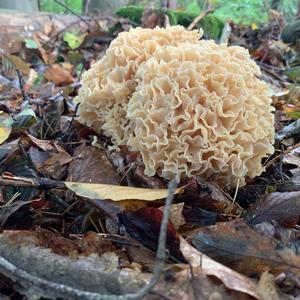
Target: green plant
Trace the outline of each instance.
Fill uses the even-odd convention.
[[[53,0],[40,0],[40,9],[43,11],[47,11],[47,12],[63,14],[70,13],[67,9],[60,5],[56,2]],[[76,13],[81,14],[83,10],[83,0],[60,0],[60,1],[73,11]]]

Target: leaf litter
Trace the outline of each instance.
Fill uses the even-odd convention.
[[[48,21],[30,36],[25,36],[12,52],[1,54],[0,103],[0,187],[0,222],[2,231],[0,235],[0,273],[11,290],[27,298],[33,297],[96,299],[104,295],[120,295],[136,292],[150,282],[156,267],[155,252],[159,253],[159,240],[165,200],[168,194],[167,182],[157,175],[153,177],[146,176],[140,154],[122,146],[119,153],[110,151],[111,142],[108,138],[77,122],[73,99],[77,94],[82,72],[87,69],[104,54],[110,42],[121,32],[136,25],[128,18],[93,16],[75,23],[68,28],[62,28],[54,21]],[[276,153],[265,162],[266,172],[259,177],[248,181],[246,186],[233,191],[222,190],[218,185],[198,179],[188,180],[177,188],[174,202],[170,207],[170,220],[166,224],[166,262],[161,276],[151,293],[146,294],[145,299],[160,297],[175,299],[254,299],[293,299],[300,295],[299,255],[300,176],[299,131],[299,50],[295,44],[284,43],[280,38],[281,16],[270,12],[269,22],[264,25],[247,26],[229,23],[229,44],[245,46],[262,70],[264,80],[268,83],[275,108]],[[164,21],[165,15],[152,9],[143,13],[143,25],[152,27]],[[6,295],[0,284],[0,295]]]

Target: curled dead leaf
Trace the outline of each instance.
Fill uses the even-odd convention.
[[[257,288],[255,284],[252,280],[241,274],[213,260],[193,247],[188,243],[181,237],[180,240],[180,249],[183,255],[188,262],[194,267],[201,266],[204,274],[216,277],[229,289],[241,292],[249,295],[259,300],[259,296],[257,292]]]

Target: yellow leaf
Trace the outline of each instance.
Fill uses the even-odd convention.
[[[13,121],[11,117],[7,114],[1,111],[0,112],[0,144],[1,144],[8,138],[10,134],[12,129],[12,125]]]
[[[103,184],[89,183],[69,182],[65,182],[67,187],[78,195],[84,197],[92,199],[103,199],[115,201],[127,200],[132,199],[137,200],[152,201],[160,199],[166,198],[168,194],[168,189],[151,189],[130,187],[126,186],[122,186]],[[182,191],[180,188],[175,191],[176,194]]]
[[[254,30],[256,30],[258,27],[256,23],[252,23],[251,25],[251,29]]]

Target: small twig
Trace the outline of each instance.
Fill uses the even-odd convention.
[[[25,102],[28,100],[28,96],[26,94],[24,90],[23,83],[23,79],[21,74],[19,70],[20,69],[16,69],[17,74],[19,83],[20,89],[24,103]]]
[[[201,14],[195,18],[192,22],[188,27],[187,30],[191,30],[205,17],[210,13],[212,13],[214,11],[212,7],[210,6],[208,6],[208,7],[205,11],[201,12]]]
[[[54,0],[55,2],[63,7],[74,15],[78,17],[80,20],[87,24],[88,27],[90,27],[90,24],[83,18],[78,14],[76,13],[72,10],[66,5],[57,0]]]
[[[73,125],[74,120],[76,116],[78,109],[80,103],[77,103],[73,114],[71,119],[67,130],[65,134],[63,135],[62,140],[64,142],[66,141],[66,137],[68,137],[70,133],[71,129]]]

